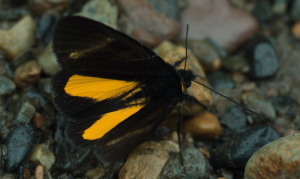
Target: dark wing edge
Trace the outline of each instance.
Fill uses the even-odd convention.
[[[58,61],[64,69],[75,73],[88,75],[91,76],[97,76],[105,74],[110,73],[129,75],[145,74],[149,75],[160,74],[165,71],[160,70],[167,64],[158,55],[137,41],[123,33],[113,29],[99,22],[80,16],[69,16],[64,18],[63,18],[57,23],[53,39],[53,49],[57,57]]]

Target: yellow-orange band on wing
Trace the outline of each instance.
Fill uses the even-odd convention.
[[[112,112],[106,114],[101,118],[97,121],[90,127],[84,131],[83,138],[89,140],[93,140],[98,139],[102,137],[108,132],[118,125],[120,123],[125,120],[132,115],[139,111],[145,105],[140,105],[132,107],[131,107]]]
[[[64,89],[69,95],[81,97],[87,97],[95,99],[101,101],[112,97],[117,96],[138,86],[140,84],[137,82],[130,82],[121,80],[117,80],[104,78],[93,77],[77,75],[72,75],[69,79]]]

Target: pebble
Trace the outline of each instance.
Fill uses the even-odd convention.
[[[231,71],[232,72],[237,72],[248,73],[250,71],[250,67],[247,60],[241,55],[232,55],[234,56],[229,56],[229,57],[222,60],[222,67],[223,67],[227,70]]]
[[[183,153],[184,165],[182,166],[178,153],[172,154],[171,154],[170,158],[164,167],[161,173],[160,178],[167,178],[171,179],[178,178],[189,178],[193,179],[200,178],[204,178],[206,177],[208,172],[208,168],[206,160],[204,156],[198,149],[194,148],[188,148],[183,150]]]
[[[276,113],[274,108],[271,102],[267,100],[261,95],[253,91],[247,91],[242,94],[242,99],[246,106],[250,107],[253,110],[259,114],[271,120],[274,120],[276,117]]]
[[[261,126],[255,126],[251,127],[246,131],[240,134],[236,135],[231,139],[216,148],[211,151],[211,155],[210,162],[214,168],[221,168],[230,169],[243,170],[248,160],[251,156],[256,151],[263,146],[268,143],[281,137],[278,132],[274,128],[270,126],[263,125]]]
[[[9,94],[13,92],[16,88],[16,86],[14,82],[10,79],[4,76],[0,76],[0,96],[8,95]]]
[[[36,144],[33,149],[29,158],[32,161],[42,165],[48,170],[50,170],[55,161],[55,156],[53,152],[49,149],[49,145],[43,144]]]
[[[100,179],[105,175],[106,171],[105,169],[101,167],[99,167],[92,169],[88,170],[85,174],[85,178],[86,177],[89,179]]]
[[[89,1],[84,5],[82,9],[78,14],[79,15],[98,21],[103,23],[115,29],[118,29],[117,23],[118,17],[118,7],[113,3],[109,0],[100,0],[102,1],[96,0],[93,0]]]
[[[234,81],[228,73],[225,73],[221,71],[215,71],[213,72],[208,74],[207,78],[209,82],[214,89],[222,90],[231,89],[235,87],[236,85]]]
[[[203,67],[206,72],[219,70],[218,69],[221,67],[221,58],[218,52],[214,46],[208,42],[203,40],[189,40],[188,42],[188,46],[189,48],[199,61]]]
[[[184,121],[183,128],[184,133],[192,133],[190,134],[194,137],[209,139],[213,139],[218,138],[221,134],[221,125],[218,119],[214,114],[207,112],[206,112]]]
[[[296,22],[292,27],[292,31],[291,29],[293,35],[296,39],[300,39],[300,21]]]
[[[176,46],[169,42],[170,41],[166,41],[162,43],[154,50],[158,55],[159,55],[167,62],[172,65],[184,58],[186,53],[186,49],[184,47],[180,46]],[[213,103],[213,99],[211,93],[211,91],[206,88],[205,87],[194,82],[192,82],[191,86],[187,89],[187,93],[191,96],[192,96],[199,101],[204,105],[208,107],[211,107]],[[205,77],[205,73],[201,65],[198,61],[196,57],[189,51],[188,50],[187,69],[191,69],[196,75],[200,75],[204,77]],[[199,104],[197,109],[195,109],[198,105],[193,103],[194,106],[192,107],[186,105],[185,104],[186,108],[193,108],[193,114],[197,113],[202,110],[202,106],[200,105]],[[194,80],[203,83],[207,85],[208,85],[208,83],[205,79],[198,77]],[[183,69],[184,67],[184,63],[180,63],[182,64],[177,68],[179,69]],[[192,115],[190,111],[188,115]],[[187,112],[186,110],[185,113]]]
[[[279,66],[279,61],[277,53],[274,47],[270,42],[268,38],[263,36],[258,36],[254,38],[253,38],[246,49],[245,50],[245,56],[247,59],[250,66],[250,76],[253,78],[257,79],[269,77],[274,76],[278,70]]]
[[[117,2],[122,12],[121,17],[124,21],[123,26],[123,31],[130,35],[145,45],[149,47],[154,47],[160,44],[164,40],[171,40],[175,38],[178,34],[180,30],[180,24],[177,19],[170,18],[165,14],[169,14],[169,9],[176,10],[176,13],[179,14],[179,8],[176,1],[156,1],[154,6],[146,0],[141,0],[137,1],[133,0],[118,0]],[[156,9],[157,6],[175,6],[175,7],[164,8]],[[170,2],[167,5],[166,2]]]
[[[247,116],[240,107],[236,106],[232,107],[231,107],[228,113],[221,117],[221,124],[225,125],[228,128],[237,132],[242,132],[247,126]]]
[[[41,67],[43,72],[48,75],[51,76],[52,76],[58,72],[61,68],[58,63],[54,53],[52,50],[52,43],[50,43],[45,50],[38,58],[38,62]]]
[[[59,16],[56,14],[52,13],[50,14],[44,14],[39,20],[37,32],[37,36],[38,38],[43,40],[44,44],[50,44],[48,43],[52,40],[54,29],[53,31],[55,23],[58,21]]]
[[[41,16],[46,13],[52,13],[50,12],[60,13],[67,8],[68,8],[71,1],[69,0],[37,0],[33,1],[29,1],[29,6],[32,12],[36,15]]]
[[[34,175],[35,179],[43,179],[44,177],[44,167],[42,165],[38,165],[35,170],[35,171]]]
[[[169,156],[169,155],[168,151],[164,150],[163,146],[161,144],[151,141],[144,143],[136,148],[128,157],[126,162],[121,169],[119,173],[119,179],[143,178],[157,178],[159,177],[161,172],[168,160]]]
[[[32,120],[33,125],[38,128],[41,129],[43,129],[44,128],[46,124],[46,120],[45,119],[41,114],[37,112],[33,117]]]
[[[22,88],[26,88],[26,87],[35,85],[38,81],[40,77],[42,70],[42,69],[39,64],[35,61],[29,61],[19,67],[16,71],[14,76],[14,80],[18,87]]]
[[[200,40],[209,37],[211,38],[218,44],[223,48],[230,52],[236,51],[243,44],[249,39],[257,32],[259,25],[257,21],[250,15],[246,12],[235,8],[230,5],[229,1],[225,0],[220,1],[218,0],[200,0],[196,1],[192,0],[187,0],[187,6],[181,14],[181,29],[186,29],[186,24],[190,24],[189,39],[195,39]],[[181,32],[180,39],[185,39],[186,32],[183,30]]]
[[[20,54],[30,49],[34,42],[35,41],[36,25],[33,19],[30,15],[26,15],[20,20],[12,27],[8,30],[7,31],[1,30],[0,31],[0,42],[0,50],[4,50],[4,55],[9,59],[13,59],[19,55]]]
[[[202,153],[196,148],[189,148],[183,150],[183,157],[185,161],[185,165],[183,167],[179,156],[179,149],[178,144],[172,141],[162,141],[158,143],[152,141],[148,141],[137,147],[129,156],[126,162],[123,166],[119,173],[119,179],[134,178],[198,178],[202,178],[207,175],[208,169],[206,164],[206,160]]]
[[[14,121],[12,121],[16,124],[25,124],[30,123],[31,119],[32,119],[36,112],[36,110],[35,108],[27,97],[23,96],[15,95],[11,100],[9,106],[10,106],[9,110],[13,115]]]
[[[33,148],[36,136],[35,134],[35,130],[33,126],[28,124],[26,124],[15,128],[8,136],[6,140],[6,158],[4,162],[3,172],[7,173],[11,173],[15,171],[27,158],[30,154]]]
[[[300,179],[300,172],[299,168],[300,164],[300,134],[298,134],[287,136],[274,141],[264,146],[252,155],[252,156],[247,163],[245,170],[244,177],[246,179],[272,179],[277,178]]]

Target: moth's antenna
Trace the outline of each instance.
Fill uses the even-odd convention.
[[[187,23],[186,30],[186,55],[185,59],[184,70],[186,69],[186,65],[188,56],[187,50],[188,48],[188,34],[189,26]]]
[[[264,121],[265,121],[265,119],[257,113],[254,111],[241,104],[226,96],[214,90],[208,86],[200,82],[196,81],[193,80],[193,82],[197,83],[203,86],[217,94],[223,97],[239,106],[246,111],[247,111],[253,115],[254,115],[258,117]]]

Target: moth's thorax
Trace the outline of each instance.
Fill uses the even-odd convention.
[[[192,71],[190,70],[179,69],[178,71],[177,69],[177,72],[181,78],[182,85],[183,91],[191,86],[191,83],[196,77]]]

